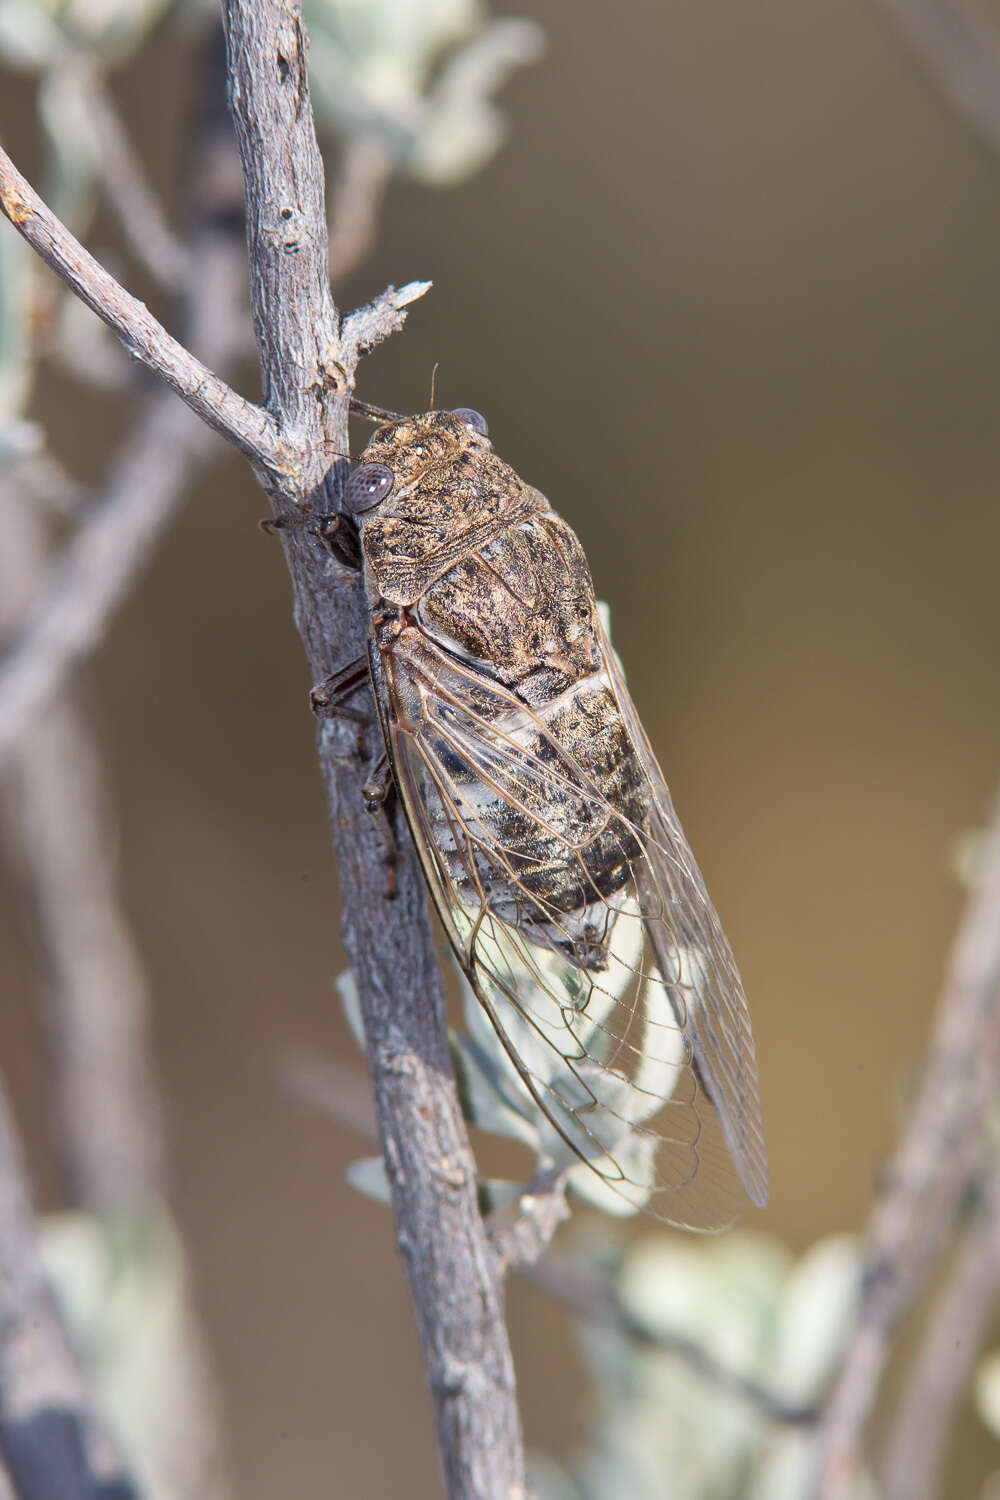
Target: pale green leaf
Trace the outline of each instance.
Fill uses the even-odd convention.
[[[805,1403],[820,1398],[839,1360],[845,1340],[849,1337],[862,1292],[863,1258],[859,1240],[845,1235],[826,1239],[811,1248],[794,1267],[788,1279],[780,1311],[776,1357],[772,1379],[778,1396],[790,1402]]]
[[[363,1194],[377,1201],[388,1204],[391,1200],[389,1184],[386,1176],[383,1158],[379,1156],[359,1159],[349,1165],[345,1173],[346,1179],[350,1185]]]

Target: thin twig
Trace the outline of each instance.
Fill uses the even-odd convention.
[[[540,1253],[509,1255],[509,1268],[553,1297],[581,1320],[606,1322],[617,1328],[624,1337],[677,1358],[707,1382],[743,1400],[777,1423],[805,1426],[819,1419],[817,1406],[787,1404],[760,1383],[722,1365],[692,1339],[651,1327],[631,1313],[608,1278],[583,1266],[577,1257],[541,1245]],[[282,1089],[308,1107],[320,1111],[373,1146],[378,1144],[377,1124],[369,1093],[356,1066],[303,1051],[291,1053],[280,1062],[279,1078]],[[541,1194],[552,1186],[543,1182],[525,1189],[529,1195],[535,1186]]]
[[[83,57],[74,57],[61,66],[60,81],[76,88],[84,101],[88,123],[94,134],[104,191],[133,253],[165,290],[176,293],[184,290],[195,264],[188,249],[174,233],[158,199],[147,179],[144,170],[104,80]]]
[[[969,1170],[970,1149],[978,1139],[984,1110],[996,1087],[998,1011],[1000,1004],[1000,797],[983,845],[982,866],[954,948],[921,1090],[902,1141],[886,1177],[886,1187],[873,1212],[868,1231],[868,1286],[821,1424],[820,1496],[828,1500],[847,1495],[857,1472],[863,1430],[877,1394],[893,1328],[913,1303],[955,1218],[957,1204]]]
[[[278,1067],[278,1085],[286,1095],[309,1108],[323,1113],[372,1146],[379,1145],[378,1125],[368,1080],[357,1066],[304,1050],[290,1052],[280,1060]]]
[[[0,763],[12,752],[25,728],[52,697],[66,673],[98,643],[115,608],[123,601],[202,457],[212,449],[209,434],[175,399],[156,394],[116,463],[105,492],[50,569],[16,639],[0,663]]]
[[[344,317],[340,337],[340,362],[345,370],[353,371],[361,357],[403,327],[407,307],[430,289],[432,283],[425,281],[413,281],[398,289],[390,286],[369,303]],[[366,405],[352,399],[351,411],[360,412]]]
[[[570,1215],[565,1196],[565,1173],[542,1170],[523,1189],[517,1200],[493,1211],[486,1221],[487,1234],[501,1271],[521,1270],[541,1258],[558,1227]],[[329,1116],[371,1144],[378,1145],[377,1122],[369,1090],[356,1067],[306,1051],[290,1053],[280,1061],[278,1076],[281,1088],[292,1098]]]
[[[539,1169],[532,1180],[525,1184],[517,1199],[494,1209],[488,1216],[486,1227],[490,1243],[504,1272],[523,1270],[535,1264],[544,1256],[560,1224],[569,1218],[570,1210],[566,1198],[566,1170],[546,1166]]]
[[[808,1426],[816,1422],[819,1414],[816,1406],[792,1404],[784,1401],[762,1383],[722,1364],[693,1339],[650,1326],[631,1312],[607,1277],[584,1267],[576,1257],[550,1248],[536,1263],[517,1266],[518,1273],[568,1308],[579,1320],[609,1323],[625,1338],[679,1360],[696,1375],[720,1391],[738,1397],[769,1420],[781,1425]]]
[[[475,1173],[451,1067],[442,989],[428,920],[423,882],[401,818],[397,815],[397,897],[387,900],[379,830],[365,810],[361,791],[367,769],[356,736],[333,718],[319,722],[318,745],[343,895],[341,929],[357,982],[387,1177],[423,1350],[450,1500],[510,1500],[527,1493],[512,1361],[504,1323],[500,1274],[478,1210]],[[335,587],[336,567],[303,518],[303,509],[331,503],[326,486],[330,452],[346,452],[348,405],[355,369],[341,346],[337,314],[329,293],[323,174],[309,101],[304,24],[296,1],[228,0],[224,7],[231,101],[245,177],[252,303],[268,409],[277,417],[283,436],[296,435],[301,485],[295,508],[271,490],[295,595],[295,615],[315,682],[364,650],[368,614],[360,587]],[[387,321],[398,327],[399,310],[386,309]]]
[[[0,1092],[0,1343],[0,1455],[20,1500],[94,1500],[98,1496],[138,1500],[136,1492],[92,1404],[77,1361],[65,1337],[40,1261],[21,1159],[3,1097]]]
[[[198,472],[213,455],[215,444],[209,429],[183,408],[171,391],[158,387],[149,392],[101,493],[86,506],[76,503],[82,514],[77,529],[50,568],[22,618],[15,639],[0,660],[0,764],[8,756],[25,729],[57,691],[61,682],[99,643],[116,608],[122,603]],[[217,152],[210,132],[200,143],[201,174],[195,188],[201,212],[191,245],[195,268],[184,313],[197,349],[215,366],[226,370],[246,347],[246,321],[239,304],[246,271],[243,253],[229,226],[232,215],[224,173],[214,167]]]
[[[929,1500],[939,1492],[939,1480],[947,1439],[990,1325],[992,1311],[1000,1295],[1000,1163],[994,1160],[992,1174],[981,1190],[981,1196],[954,1255],[947,1282],[937,1298],[918,1351],[911,1364],[885,1444],[880,1472],[885,1500]]]
[[[161,1103],[153,1067],[145,976],[118,899],[113,847],[97,746],[74,685],[19,738],[6,781],[7,811],[21,855],[43,955],[43,990],[61,1146],[74,1206],[98,1217],[109,1230],[151,1230],[162,1242],[166,1191]],[[221,1500],[228,1494],[221,1458],[213,1381],[182,1276],[178,1296],[170,1305],[173,1321],[148,1397],[159,1405],[159,1419],[143,1458],[149,1472],[168,1474],[176,1495]],[[42,512],[20,492],[17,474],[0,481],[0,598],[11,613],[46,561]]]
[[[188,1292],[179,1245],[172,1239],[166,1197],[161,1112],[148,1025],[145,979],[119,901],[98,750],[73,683],[37,722],[23,722],[11,768],[14,794],[10,814],[21,849],[44,955],[44,990],[63,1157],[68,1167],[73,1205],[95,1215],[112,1231],[125,1227],[170,1258],[174,1285],[155,1383],[148,1393],[160,1416],[142,1457],[154,1485],[164,1482],[167,1493],[219,1500],[228,1495],[212,1376]],[[245,343],[246,320],[238,305],[246,271],[232,226],[240,185],[215,168],[218,153],[235,155],[222,100],[224,73],[220,54],[214,77],[208,66],[198,127],[198,166],[192,181],[192,262],[196,267],[186,312],[204,351],[225,367]],[[145,399],[151,433],[141,431],[130,470],[127,454],[97,531],[106,544],[91,554],[98,586],[137,563],[184,494],[183,480],[215,449],[213,435],[161,387]],[[9,620],[16,618],[48,560],[45,551],[46,486],[53,484],[63,505],[67,481],[56,465],[29,458],[0,482],[0,502],[5,504],[1,597]],[[56,574],[56,596],[64,596],[65,569]]]
[[[70,691],[19,739],[4,788],[18,849],[33,896],[44,959],[47,1022],[54,1065],[62,1150],[76,1203],[106,1216],[135,1216],[163,1196],[163,1137],[160,1104],[145,1044],[148,998],[141,966],[119,908],[96,744],[78,706],[76,691]],[[0,560],[0,597],[6,615],[15,615],[22,595],[45,566],[45,537],[38,513],[17,489],[17,474],[0,481],[0,532],[5,538]]]
[[[47,454],[22,464],[18,474],[40,497],[81,515],[79,526],[28,608],[17,636],[0,660],[0,764],[28,723],[51,700],[63,678],[93,651],[197,473],[213,455],[213,444],[203,425],[187,419],[169,392],[156,388],[147,397],[103,492],[86,500],[67,475],[61,485],[54,462]],[[208,366],[224,372],[247,350],[249,332],[239,299],[245,276],[245,259],[228,228],[239,207],[240,177],[231,141],[220,139],[216,121],[211,119],[198,142],[194,199],[200,222],[190,250],[180,245],[185,265],[193,267],[184,320],[191,331],[191,345]],[[359,250],[377,203],[356,187],[339,197],[334,215],[338,236]],[[350,218],[361,215],[365,233],[359,237]],[[108,104],[102,84],[96,90]],[[228,164],[232,155],[236,181]]]
[[[333,191],[329,219],[329,273],[334,286],[353,271],[366,257],[374,241],[379,210],[391,173],[391,165],[385,151],[372,139],[347,140],[342,150],[337,180]]]
[[[59,461],[47,450],[20,460],[17,469],[18,481],[22,488],[41,509],[68,518],[78,516],[89,497],[85,487],[69,473]]]
[[[951,104],[978,132],[993,149],[1000,151],[1000,47],[995,33],[986,22],[947,0],[881,0],[882,6],[891,17],[926,72],[941,89]]]
[[[288,459],[273,418],[265,411],[242,398],[162,327],[144,305],[127,293],[51,212],[0,148],[0,209],[26,240],[79,297],[116,333],[129,353],[165,381],[205,423],[233,443],[253,463],[266,468],[275,484],[286,474]]]

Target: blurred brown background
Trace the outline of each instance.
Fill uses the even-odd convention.
[[[962,898],[949,861],[955,840],[981,818],[1000,764],[1000,636],[997,601],[1000,465],[1000,168],[919,74],[875,4],[529,1],[518,8],[545,23],[549,55],[505,91],[512,139],[482,175],[457,191],[391,190],[377,253],[346,289],[348,302],[416,276],[436,281],[402,335],[364,365],[362,396],[396,408],[423,409],[436,359],[439,403],[481,408],[498,450],[553,501],[581,534],[638,702],[744,971],[756,1021],[773,1176],[772,1205],[744,1219],[801,1247],[825,1232],[861,1226],[923,1040]],[[100,652],[92,693],[115,782],[128,901],[152,975],[177,1200],[223,1390],[240,1496],[436,1496],[440,1492],[427,1401],[387,1211],[351,1193],[342,1179],[358,1143],[279,1096],[274,1063],[292,1044],[355,1057],[330,981],[342,966],[336,894],[299,651],[278,547],[255,527],[266,506],[244,467],[222,453]],[[509,1304],[529,1442],[556,1452],[576,1440],[585,1391],[566,1321],[535,1292],[514,1285]],[[16,897],[3,903],[0,1050],[45,1205],[59,1200],[44,1128],[42,1068],[25,923]],[[117,90],[157,179],[174,203],[185,189],[182,132],[191,69],[178,47],[132,66]],[[64,453],[94,473],[115,432],[109,408],[52,379],[39,401]],[[956,1495],[1000,1457],[970,1416],[961,1430]],[[28,91],[3,84],[4,133],[23,131]]]

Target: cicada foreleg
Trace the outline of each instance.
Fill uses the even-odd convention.
[[[316,531],[327,549],[340,565],[355,575],[362,570],[361,556],[356,527],[352,519],[339,512],[319,517]]]
[[[293,527],[306,529],[319,539],[325,548],[340,566],[350,577],[340,582],[352,582],[363,567],[356,524],[352,518],[341,511],[323,512],[312,517],[280,515],[263,518],[258,523],[261,530],[268,535],[276,535]]]

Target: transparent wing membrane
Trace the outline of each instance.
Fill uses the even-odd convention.
[[[614,1198],[682,1227],[714,1230],[732,1221],[741,1200],[740,1182],[756,1203],[765,1201],[767,1180],[752,1037],[739,974],[606,639],[602,640],[607,676],[646,783],[643,821],[623,815],[525,703],[408,631],[372,667],[398,785],[434,899],[461,965],[498,1034],[518,1079],[544,1116],[547,1154],[568,1165],[579,1159]]]

